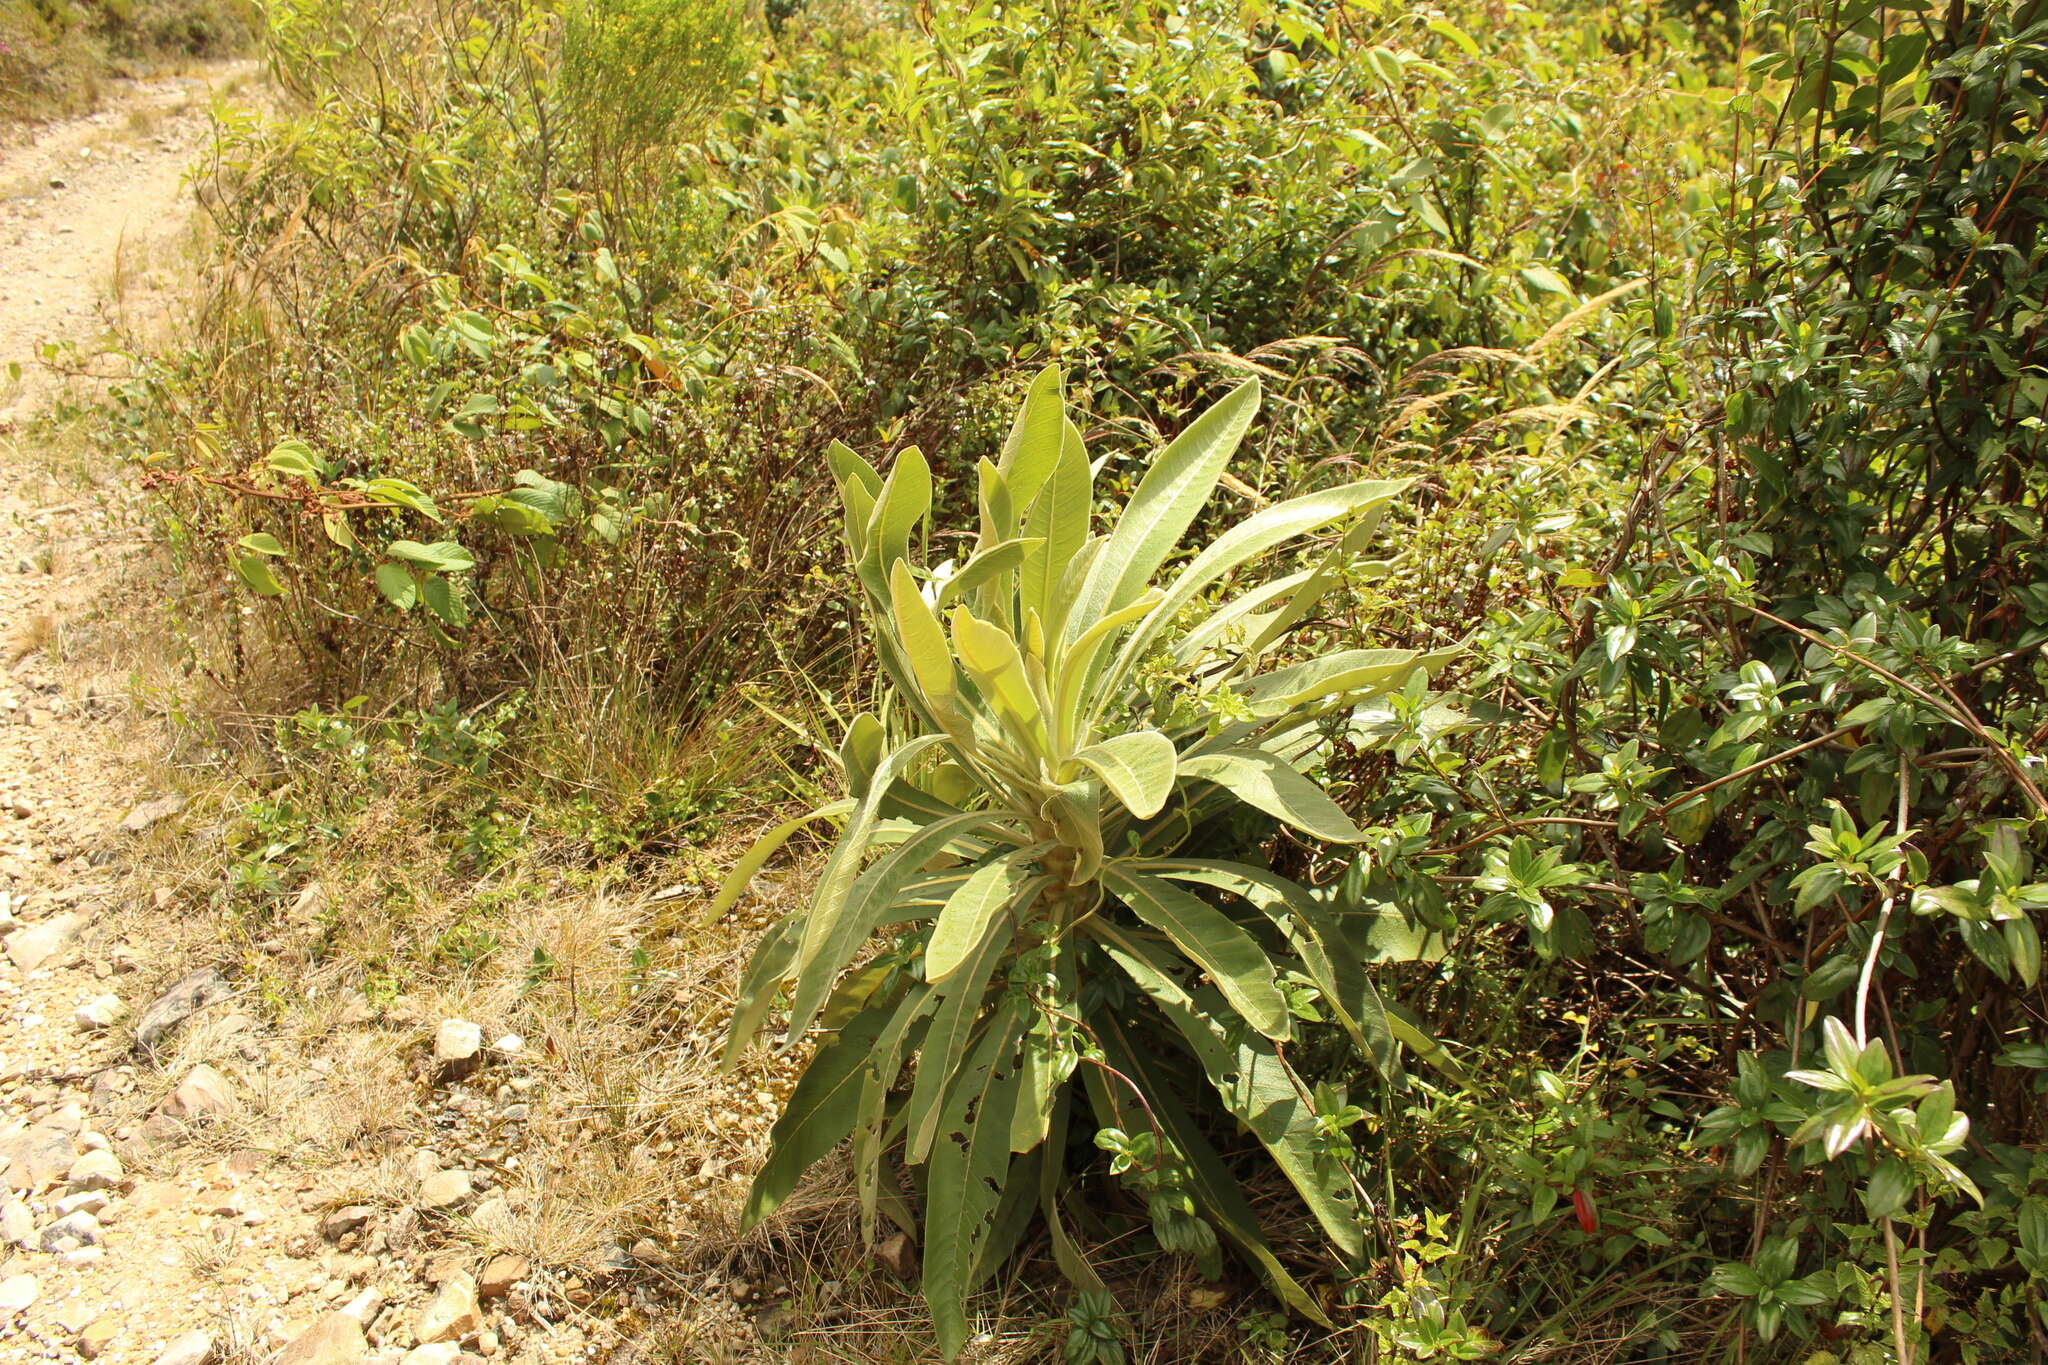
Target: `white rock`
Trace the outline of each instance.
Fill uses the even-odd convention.
[[[171,1341],[162,1353],[157,1356],[154,1365],[205,1365],[214,1355],[214,1342],[208,1333],[196,1330],[185,1333]]]
[[[482,1029],[479,1025],[459,1019],[446,1019],[437,1027],[435,1038],[435,1058],[444,1063],[458,1063],[472,1060],[483,1047]]]
[[[78,1157],[72,1164],[68,1177],[68,1186],[73,1193],[107,1190],[117,1186],[122,1180],[124,1173],[119,1160],[108,1150],[91,1150]]]
[[[415,1347],[402,1358],[401,1365],[451,1365],[461,1354],[461,1346],[454,1342],[436,1342]]]
[[[80,1006],[72,1014],[72,1025],[80,1032],[94,1033],[108,1030],[118,1022],[123,1012],[122,1003],[119,996],[112,993],[104,993]]]
[[[10,1315],[24,1310],[34,1302],[39,1292],[39,1286],[33,1274],[17,1274],[0,1281],[0,1315]]]
[[[108,1207],[110,1202],[107,1193],[102,1190],[90,1190],[65,1196],[56,1202],[55,1209],[60,1216],[68,1216],[73,1213],[82,1212],[99,1217]]]

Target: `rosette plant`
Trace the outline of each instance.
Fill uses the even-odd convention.
[[[1095,533],[1092,466],[1053,369],[1034,381],[997,461],[979,463],[979,533],[964,560],[921,566],[934,485],[919,451],[903,450],[885,478],[843,445],[830,452],[851,555],[888,685],[885,713],[856,716],[840,748],[848,796],[768,832],[727,879],[713,913],[723,913],[784,841],[814,818],[842,822],[809,904],[771,927],[746,971],[728,1042],[730,1060],[786,1002],[788,1045],[815,1033],[818,1043],[780,1118],[745,1211],[750,1226],[779,1206],[809,1166],[849,1138],[868,1236],[881,1215],[915,1229],[908,1194],[922,1193],[924,1290],[942,1348],[954,1355],[967,1339],[966,1295],[1007,1257],[1040,1211],[1061,1269],[1093,1297],[1104,1292],[1061,1216],[1070,1155],[1110,1149],[1112,1170],[1142,1193],[1161,1245],[1215,1262],[1221,1233],[1297,1311],[1322,1316],[1273,1252],[1214,1134],[1248,1129],[1342,1257],[1362,1256],[1367,1210],[1350,1161],[1332,1158],[1345,1118],[1289,1065],[1287,1046],[1308,1019],[1341,1028],[1379,1069],[1398,1068],[1401,1047],[1433,1048],[1411,1018],[1381,1000],[1365,968],[1415,947],[1400,924],[1224,852],[1255,847],[1233,810],[1331,844],[1358,844],[1365,835],[1303,770],[1362,700],[1404,684],[1434,661],[1409,650],[1353,650],[1266,667],[1358,554],[1406,480],[1353,481],[1262,508],[1189,556],[1176,554],[1260,406],[1256,382],[1235,389],[1158,453],[1111,529]],[[1285,545],[1318,533],[1324,538],[1289,571],[1250,584],[1252,568]]]

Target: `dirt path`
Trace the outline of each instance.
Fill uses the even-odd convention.
[[[139,840],[175,837],[180,801],[150,776],[146,729],[131,718],[119,649],[94,635],[114,629],[98,598],[138,543],[119,515],[117,485],[95,483],[63,422],[40,419],[60,381],[34,362],[37,346],[72,341],[89,357],[121,307],[149,297],[149,274],[172,275],[191,208],[179,182],[206,133],[207,81],[184,79],[135,84],[95,116],[43,129],[31,142],[0,155],[0,367],[23,365],[0,414],[0,833],[0,1265],[0,1360],[50,1359],[169,1365],[270,1360],[281,1347],[297,1365],[336,1365],[368,1359],[450,1365],[464,1349],[491,1356],[503,1349],[477,1297],[508,1292],[516,1262],[498,1265],[499,1285],[449,1269],[441,1286],[420,1286],[387,1206],[347,1205],[342,1183],[364,1173],[326,1171],[302,1159],[263,1112],[295,1079],[321,1082],[244,1013],[247,998],[213,968],[191,969],[205,931],[164,934],[179,907],[173,891],[138,885],[122,854]],[[80,658],[103,658],[112,677],[81,678]],[[191,1017],[158,1038],[155,1027],[183,1014]]]
[[[105,309],[120,306],[135,284],[133,279],[183,233],[192,206],[181,192],[181,176],[205,132],[210,89],[247,80],[250,69],[244,63],[202,76],[131,83],[95,114],[37,129],[32,139],[0,153],[0,375],[19,364],[21,376],[0,413],[0,422],[34,413],[51,388],[49,375],[36,361],[38,348],[49,342],[88,342],[104,331]]]

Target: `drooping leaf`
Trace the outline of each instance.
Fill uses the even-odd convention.
[[[796,952],[796,917],[787,915],[776,920],[759,940],[743,973],[735,998],[734,1011],[728,1025],[721,1068],[726,1075],[732,1073],[781,994],[780,987]]]
[[[1364,1231],[1357,1197],[1343,1163],[1318,1159],[1316,1118],[1304,1096],[1305,1085],[1289,1069],[1269,1041],[1254,1034],[1229,1035],[1229,1012],[1213,989],[1185,990],[1170,976],[1170,967],[1133,938],[1105,928],[1110,954],[1186,1039],[1226,1107],[1260,1140],[1292,1183],[1333,1244],[1351,1258],[1363,1256]]]
[[[1240,749],[1184,757],[1179,765],[1183,776],[1214,782],[1245,803],[1319,839],[1339,843],[1360,843],[1367,837],[1322,790],[1291,765],[1260,749]]]
[[[267,559],[260,552],[240,555],[234,561],[235,571],[245,586],[260,596],[272,597],[281,595],[285,589],[276,577]]]
[[[450,580],[440,574],[428,574],[421,580],[421,597],[426,605],[439,619],[452,628],[460,629],[468,623],[468,607],[461,594],[451,586]]]
[[[859,873],[883,799],[894,781],[943,737],[928,734],[909,741],[882,759],[864,796],[860,798],[833,849],[805,915],[796,963],[798,990],[792,1005],[791,1041],[800,1036],[822,1004],[832,976],[846,964],[837,958],[821,971],[817,966],[827,947],[842,943],[842,924],[847,896]]]
[[[1146,1111],[1101,1086],[1110,1099],[1135,1112],[1126,1125],[1144,1123],[1143,1114],[1150,1112],[1189,1165],[1196,1202],[1202,1214],[1244,1253],[1275,1293],[1291,1309],[1326,1327],[1331,1322],[1316,1301],[1285,1268],[1264,1236],[1249,1200],[1190,1114],[1173,1097],[1173,1088],[1162,1072],[1152,1045],[1132,1032],[1126,1021],[1106,1011],[1091,1019],[1107,1062],[1135,1081],[1148,1099]],[[1090,1074],[1091,1090],[1100,1083]]]
[[[1214,907],[1168,883],[1114,862],[1105,865],[1104,882],[1141,920],[1166,934],[1178,950],[1206,970],[1233,1006],[1253,1028],[1271,1038],[1286,1039],[1291,1033],[1290,1016],[1277,986],[1275,966],[1251,936]]]
[[[857,1116],[861,1072],[880,1033],[894,1011],[890,1005],[865,1011],[812,1057],[771,1132],[770,1155],[753,1180],[743,1212],[742,1229],[751,1229],[786,1199],[805,1170],[830,1151],[851,1132]]]

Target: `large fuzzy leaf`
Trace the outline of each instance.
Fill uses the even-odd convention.
[[[868,1241],[873,1239],[879,1205],[882,1137],[889,1101],[905,1057],[921,1040],[921,1028],[937,998],[928,986],[913,982],[889,1022],[878,1035],[862,1073],[856,1121],[852,1133],[852,1165],[862,1208],[862,1234]]]
[[[1396,686],[1418,667],[1427,668],[1450,656],[1449,652],[1427,655],[1408,650],[1357,650],[1331,655],[1261,675],[1244,686],[1252,716],[1274,717],[1330,700],[1380,692]]]
[[[827,463],[841,496],[845,515],[845,533],[851,558],[857,562],[863,557],[867,543],[867,528],[882,487],[882,478],[864,460],[836,439],[827,447]]]
[[[1062,417],[1062,427],[1066,435],[1060,455],[1029,508],[1024,523],[1024,534],[1040,542],[1024,559],[1020,569],[1019,598],[1022,609],[1037,611],[1049,633],[1058,634],[1067,605],[1059,591],[1063,572],[1089,538],[1093,497],[1092,478],[1078,432]]]
[[[805,1170],[849,1135],[857,1118],[861,1073],[877,1038],[895,1010],[893,1004],[864,1011],[813,1056],[771,1132],[770,1156],[752,1182],[743,1216],[743,1227],[750,1229],[785,1200]]]
[[[954,603],[970,593],[1020,566],[1026,554],[1040,543],[1032,538],[1018,538],[1000,542],[976,553],[952,575],[939,584],[936,605],[942,608]]]
[[[954,663],[942,625],[920,591],[906,561],[898,559],[890,570],[889,587],[897,637],[924,699],[936,710],[949,707],[957,693]]]
[[[1228,1011],[1214,989],[1185,990],[1171,976],[1171,966],[1136,939],[1106,927],[1109,954],[1150,998],[1188,1043],[1226,1107],[1260,1140],[1286,1175],[1335,1246],[1354,1259],[1364,1255],[1364,1230],[1357,1196],[1342,1165],[1318,1159],[1315,1116],[1302,1094],[1303,1087],[1267,1039],[1228,1028]]]
[[[1058,660],[1057,678],[1053,680],[1055,723],[1062,745],[1072,745],[1082,738],[1080,724],[1085,713],[1099,713],[1101,708],[1088,690],[1098,657],[1117,632],[1148,614],[1156,604],[1159,594],[1151,590],[1118,611],[1110,613],[1094,623],[1069,645]]]
[[[925,1223],[924,1291],[942,1354],[956,1359],[970,1335],[964,1305],[984,1242],[988,1237],[1011,1161],[1008,1134],[1018,1091],[1018,1051],[1023,1022],[1015,1002],[1006,1002],[995,1014],[973,1056],[955,1078],[945,1098],[929,1158]]]
[[[946,902],[939,913],[928,942],[925,959],[925,979],[937,985],[958,972],[984,937],[991,922],[1020,899],[1019,890],[1034,880],[1045,880],[1007,855],[995,855],[976,869]]]
[[[1179,767],[1183,776],[1213,782],[1247,804],[1317,838],[1336,843],[1362,843],[1367,836],[1342,812],[1323,790],[1281,759],[1257,749],[1240,749],[1183,758]]]
[[[994,968],[1013,938],[1013,925],[999,917],[962,966],[943,986],[933,988],[941,997],[919,1053],[907,1113],[908,1124],[906,1154],[911,1163],[923,1162],[939,1127],[947,1085],[967,1055]]]
[[[1000,627],[977,618],[962,606],[952,612],[951,627],[956,657],[1009,728],[1015,740],[1034,753],[1044,754],[1048,748],[1043,711],[1016,641]]]
[[[1171,554],[1209,496],[1258,409],[1261,393],[1256,380],[1247,382],[1208,409],[1161,452],[1137,487],[1092,569],[1066,628],[1070,636],[1135,599]]]
[[[1200,552],[1178,575],[1160,603],[1125,641],[1107,683],[1125,674],[1148,646],[1204,588],[1272,548],[1375,504],[1383,504],[1414,482],[1413,480],[1361,481],[1285,501],[1266,508],[1232,527]]]
[[[928,462],[915,446],[900,451],[885,482],[870,519],[863,578],[879,596],[886,597],[886,572],[896,559],[908,559],[911,535],[931,507],[932,481]],[[870,579],[867,570],[871,567],[874,578]]]
[[[1157,730],[1142,730],[1116,736],[1076,752],[1074,760],[1094,771],[1127,809],[1140,818],[1148,818],[1160,811],[1172,789],[1176,774],[1176,750],[1172,741]]]
[[[1382,999],[1356,956],[1353,944],[1332,911],[1301,886],[1269,870],[1226,861],[1204,860],[1160,860],[1146,863],[1146,870],[1167,878],[1210,886],[1237,896],[1261,910],[1288,936],[1312,982],[1353,1040],[1383,1074],[1398,1078],[1401,1070],[1395,1032]]]
[[[841,943],[846,932],[842,923],[847,897],[858,875],[884,798],[894,783],[925,751],[941,742],[942,736],[928,735],[914,738],[883,758],[826,864],[810,906],[805,913],[795,967],[799,982],[797,999],[792,1005],[790,1040],[792,1044],[809,1025],[830,986],[830,980],[845,964],[843,956],[821,963],[827,948]]]
[[[814,1009],[841,968],[856,955],[861,945],[882,925],[905,917],[898,906],[907,887],[920,878],[927,863],[975,834],[1002,833],[999,817],[985,811],[951,815],[918,827],[857,877],[836,917],[829,937],[820,944],[815,961],[822,967],[803,973],[791,1002],[792,1017],[810,1021]],[[884,831],[877,827],[870,836],[871,845],[883,838]]]
[[[1166,934],[1178,951],[1201,966],[1218,985],[1233,1007],[1253,1028],[1271,1038],[1284,1039],[1290,1035],[1290,1017],[1276,983],[1276,967],[1251,935],[1214,907],[1168,883],[1113,862],[1104,866],[1104,883],[1144,922]]]
[[[997,463],[1014,508],[1029,508],[1059,463],[1063,452],[1065,416],[1061,374],[1057,366],[1048,366],[1036,376],[1006,438]],[[1000,528],[1005,538],[1014,533],[1014,525]]]

